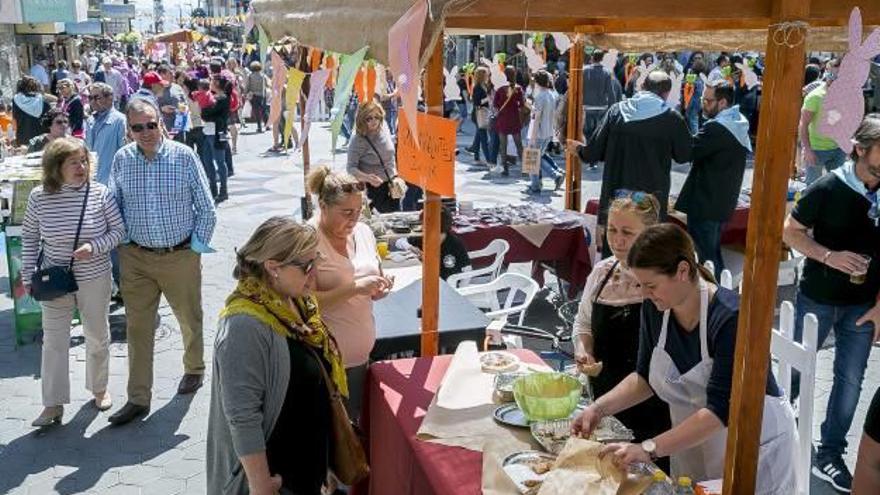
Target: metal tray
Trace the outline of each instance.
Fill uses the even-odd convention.
[[[516,485],[520,493],[524,495],[532,495],[537,494],[540,488],[540,484],[545,479],[547,472],[539,474],[532,469],[532,463],[541,462],[548,462],[552,464],[555,460],[557,456],[538,451],[522,451],[507,456],[502,462],[502,467],[505,472]]]

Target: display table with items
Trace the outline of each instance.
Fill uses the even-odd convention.
[[[567,210],[558,210],[542,205],[509,205],[487,208],[469,208],[462,202],[455,213],[451,232],[461,239],[468,251],[484,249],[493,239],[505,239],[511,247],[505,256],[505,263],[532,262],[532,276],[539,284],[543,284],[543,269],[549,269],[557,276],[569,283],[569,295],[575,294],[582,288],[591,269],[589,249],[591,239],[584,214]],[[421,235],[421,220],[418,213],[397,213],[375,216],[370,221],[379,240],[409,235]],[[474,268],[481,267],[480,263],[492,260],[475,260]]]
[[[612,464],[609,456],[600,459],[598,455],[605,443],[632,441],[632,433],[613,417],[606,417],[589,439],[571,438],[571,420],[590,402],[583,396],[584,378],[574,373],[554,373],[530,350],[478,352],[474,342],[465,342],[451,355],[378,362],[371,365],[366,385],[361,425],[367,433],[371,470],[370,478],[357,492],[408,494],[430,495],[525,494],[640,494],[654,482],[655,465],[640,464],[623,471]]]

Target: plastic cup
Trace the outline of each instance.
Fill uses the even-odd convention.
[[[865,283],[867,274],[872,258],[866,255],[860,255],[866,262],[865,269],[851,273],[850,278],[850,282],[856,285],[860,285]]]
[[[377,245],[377,252],[380,258],[383,260],[387,258],[389,251],[389,246],[387,241],[378,241],[376,247]]]

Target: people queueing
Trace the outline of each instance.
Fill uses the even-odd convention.
[[[804,315],[812,312],[818,319],[818,348],[822,346],[833,329],[835,336],[834,377],[812,471],[814,475],[828,482],[837,490],[849,492],[852,484],[852,475],[843,459],[848,443],[846,438],[855,414],[872,345],[880,338],[880,304],[877,299],[880,288],[880,204],[877,197],[880,186],[880,114],[870,114],[864,119],[854,135],[854,148],[846,162],[818,179],[805,190],[786,220],[783,241],[806,257],[795,305],[795,339],[802,339]]]
[[[685,163],[691,161],[692,149],[692,138],[682,116],[666,105],[666,99],[672,87],[670,77],[662,70],[649,73],[644,83],[644,89],[628,99],[612,105],[587,143],[569,140],[569,151],[576,154],[585,163],[604,162],[596,237],[597,247],[602,246],[603,257],[610,255],[604,237],[608,208],[614,191],[621,189],[637,190],[653,194],[660,202],[661,211],[660,218],[665,221],[671,184],[671,172],[672,162]]]
[[[725,266],[721,252],[721,235],[723,226],[733,215],[740,197],[747,155],[752,150],[748,121],[740,112],[738,106],[733,104],[734,88],[726,81],[722,80],[714,84],[707,85],[702,96],[703,115],[707,119],[693,141],[692,166],[676,201],[675,209],[687,214],[687,229],[695,243],[700,262],[713,262],[715,277],[719,278]]]
[[[152,394],[154,340],[159,300],[163,294],[168,301],[180,325],[184,343],[184,374],[177,393],[190,394],[202,386],[204,373],[202,323],[201,254],[212,251],[209,245],[216,221],[214,207],[206,176],[198,158],[191,148],[164,137],[158,108],[143,99],[134,98],[126,109],[127,127],[134,141],[120,149],[115,156],[111,170],[110,187],[124,215],[128,243],[120,246],[121,288],[126,305],[129,369],[128,402],[108,419],[114,424],[124,424],[149,413]]]

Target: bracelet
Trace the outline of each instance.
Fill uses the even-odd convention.
[[[828,250],[824,255],[821,262],[822,262],[823,265],[827,265],[827,261],[833,253],[831,250]]]

